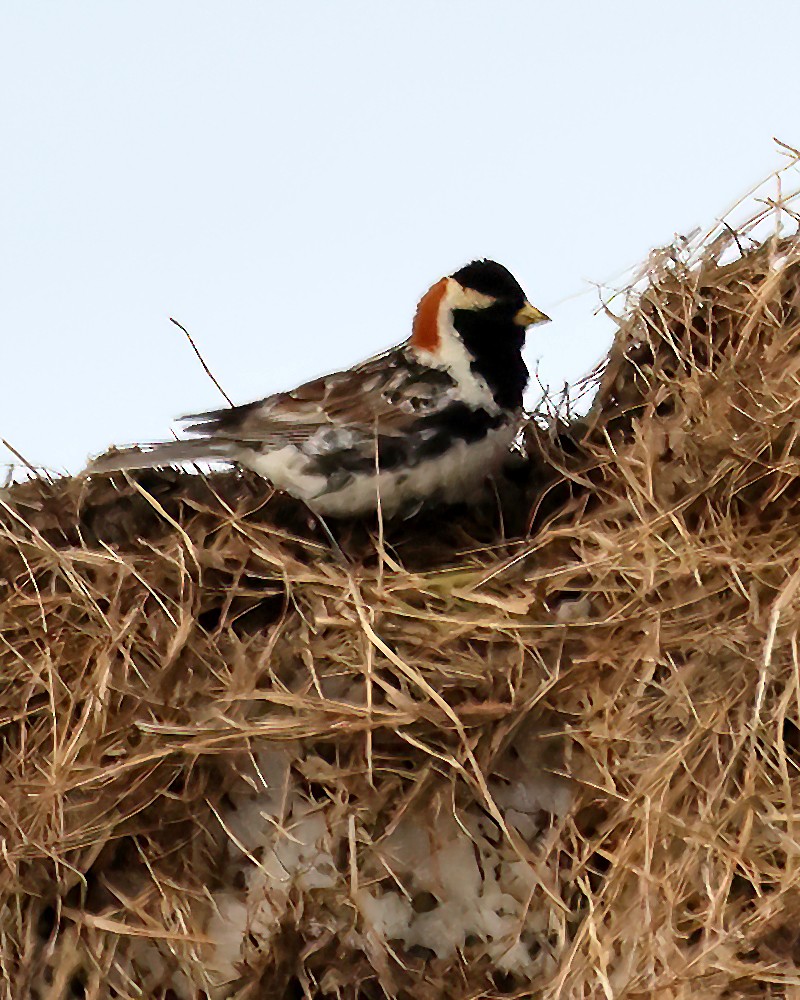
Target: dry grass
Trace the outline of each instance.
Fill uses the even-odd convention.
[[[628,302],[590,417],[558,437],[530,426],[527,463],[501,497],[468,516],[438,515],[378,531],[362,525],[343,529],[344,566],[298,507],[247,476],[148,474],[135,481],[34,481],[4,491],[0,535],[0,835],[1,997],[415,997],[800,997],[800,811],[800,545],[800,239],[768,239],[741,254],[731,234],[693,253],[674,250],[650,260],[644,290]]]

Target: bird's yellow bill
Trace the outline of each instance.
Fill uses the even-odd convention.
[[[514,322],[519,325],[525,327],[536,324],[550,321],[550,317],[534,306],[526,301],[522,308],[514,315]]]

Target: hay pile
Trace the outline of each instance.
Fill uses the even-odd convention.
[[[532,423],[512,482],[474,513],[443,513],[379,530],[360,524],[341,529],[344,564],[298,506],[247,475],[146,474],[134,480],[29,482],[4,491],[0,543],[0,961],[2,998],[237,998],[800,997],[800,811],[800,652],[800,440],[800,239],[771,239],[740,253],[733,236],[706,246],[699,258],[674,250],[651,260],[645,289],[628,303],[589,418],[555,434]]]

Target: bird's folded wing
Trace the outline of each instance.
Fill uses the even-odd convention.
[[[360,428],[372,435],[377,428],[382,434],[403,434],[422,416],[433,412],[447,403],[454,385],[453,378],[445,371],[418,363],[406,348],[396,348],[344,372],[332,374],[306,383],[291,391],[278,394],[242,406],[188,415],[182,420],[193,421],[185,429],[190,433],[211,439],[264,445],[300,444],[321,428]]]

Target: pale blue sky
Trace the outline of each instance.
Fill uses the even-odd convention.
[[[33,462],[72,471],[110,444],[167,437],[174,415],[219,405],[220,399],[169,316],[187,325],[226,391],[240,403],[361,359],[407,336],[416,300],[434,280],[476,256],[494,256],[512,269],[533,301],[555,317],[529,341],[528,360],[552,386],[585,373],[606,350],[610,325],[591,317],[596,300],[585,281],[608,279],[679,233],[711,221],[752,183],[781,163],[770,137],[800,145],[800,87],[788,38],[798,37],[800,7],[794,2],[542,3],[519,0],[370,0],[226,0],[76,0],[53,2],[0,0],[0,105],[3,139],[0,155],[0,331],[3,373],[0,432]]]

